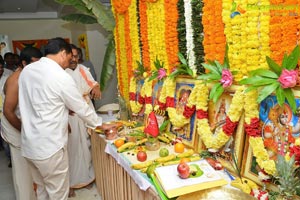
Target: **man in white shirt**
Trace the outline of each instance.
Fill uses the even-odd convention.
[[[21,133],[22,137],[21,144],[22,154],[28,162],[31,170],[34,182],[38,185],[37,190],[37,199],[65,200],[68,198],[69,186],[69,169],[67,148],[68,132],[68,116],[69,110],[72,110],[90,126],[94,127],[99,126],[105,130],[111,128],[107,125],[101,125],[102,121],[98,117],[94,110],[87,104],[79,92],[73,79],[63,70],[69,66],[72,56],[71,46],[63,38],[55,38],[49,40],[45,48],[45,56],[38,61],[27,66],[22,72],[19,78],[19,103],[22,122],[22,126]]]
[[[78,117],[77,114],[73,113],[69,115],[69,123],[71,130],[68,140],[69,169],[70,175],[70,197],[75,196],[74,188],[75,189],[81,188],[87,186],[94,181],[95,177],[92,161],[91,150],[91,145],[90,138],[83,120]],[[75,82],[77,86],[79,91],[91,108],[94,109],[91,98],[95,99],[99,99],[101,95],[99,84],[94,80],[89,70],[84,66],[78,63],[79,58],[78,49],[75,45],[71,44],[72,52],[73,56],[70,65],[70,67],[66,69],[66,72],[71,75]]]
[[[21,154],[21,122],[19,109],[18,102],[18,79],[22,70],[22,67],[18,67],[12,75],[8,77],[3,89],[3,94],[2,94],[4,102],[3,107],[3,115],[1,120],[1,124],[2,128],[1,135],[5,141],[9,144],[12,163],[12,167],[14,187],[17,200],[32,200],[36,199],[33,188],[33,181],[29,169],[27,162]],[[38,60],[43,56],[39,49],[32,47],[25,47],[21,52],[20,56],[21,62],[24,67],[29,64]]]

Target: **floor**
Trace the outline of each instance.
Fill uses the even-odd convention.
[[[0,153],[0,200],[16,200],[16,199],[13,186],[12,173],[11,168],[8,168],[8,162],[3,150],[1,150]],[[76,195],[75,197],[69,198],[69,200],[101,200],[101,196],[100,196],[97,191],[95,183],[91,189],[84,189],[86,188],[80,189],[75,191]]]

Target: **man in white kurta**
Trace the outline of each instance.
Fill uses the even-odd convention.
[[[73,113],[69,115],[69,124],[71,129],[71,133],[69,134],[68,147],[69,161],[70,181],[70,185],[71,189],[70,196],[76,195],[72,189],[75,189],[87,186],[94,181],[95,177],[94,171],[92,163],[90,138],[83,120],[80,119],[77,114]],[[101,94],[99,85],[93,78],[91,74],[88,69],[84,66],[78,63],[79,58],[78,53],[78,49],[75,45],[71,45],[73,55],[70,67],[65,71],[70,74],[74,80],[81,94],[87,102],[92,109],[94,109],[91,99],[92,98],[96,99],[100,97]]]
[[[39,61],[30,64],[24,68],[19,78],[19,104],[22,122],[21,137],[21,146],[22,154],[26,159],[29,165],[34,181],[37,185],[37,199],[50,200],[67,200],[69,192],[69,171],[68,154],[66,149],[68,141],[68,120],[69,110],[76,112],[89,126],[93,127],[97,126],[105,130],[112,128],[106,124],[102,125],[102,121],[86,102],[80,94],[74,81],[64,70],[70,65],[72,54],[70,45],[63,38],[55,38],[49,40],[45,48],[45,53],[46,57],[42,57]]]

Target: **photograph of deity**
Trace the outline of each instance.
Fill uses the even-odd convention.
[[[280,106],[277,101],[276,96],[272,95],[263,100],[260,105],[259,113],[261,128],[261,135],[263,139],[264,145],[270,159],[276,160],[278,154],[285,155],[289,151],[289,147],[293,146],[300,133],[300,121],[299,112],[293,113],[292,110],[286,101],[283,106]],[[252,151],[249,145],[247,140],[246,142],[246,147],[244,164],[243,169],[245,176],[254,180],[259,183],[258,177],[258,173],[260,169],[256,161],[255,157],[253,157]],[[300,101],[297,97],[296,103],[297,109],[300,105]]]
[[[145,108],[145,104],[144,104],[141,109],[138,113],[139,114],[133,114],[132,112],[132,120],[136,121],[143,124],[144,123],[145,115],[144,117]],[[137,102],[138,101],[141,90],[144,83],[144,79],[140,79],[142,80],[138,80],[137,83],[137,89],[135,98]]]
[[[187,104],[189,96],[191,93],[195,85],[193,80],[189,79],[181,78],[177,78],[176,80],[176,84],[175,97],[174,95],[175,101],[175,106],[176,112],[178,115],[182,115],[184,111],[185,105]],[[172,125],[171,125],[170,129],[172,133],[174,133],[177,137],[181,137],[186,145],[191,147],[195,147],[196,143],[196,115],[195,113],[190,117],[190,122],[182,127],[176,127]]]
[[[158,101],[159,103],[160,94],[163,84],[163,82],[161,81],[159,81],[154,84],[152,97],[153,107],[154,109],[157,105],[158,107],[159,105]],[[165,114],[166,116],[166,112],[163,110],[162,110],[159,109],[154,111],[155,115],[156,116],[159,127],[161,126],[166,119]]]
[[[0,34],[0,53],[3,58],[4,58],[5,53],[10,52],[11,52],[10,43],[10,42],[7,35],[4,35]]]
[[[233,172],[234,172],[232,155],[233,151],[237,159],[238,165],[241,166],[242,162],[243,147],[245,138],[243,130],[244,116],[242,115],[238,125],[235,131],[225,145],[219,149],[215,150],[207,149],[213,152],[217,159],[221,162],[224,167]],[[214,134],[218,133],[226,123],[226,119],[233,96],[233,92],[228,91],[224,92],[216,103],[214,103],[211,101],[209,102],[208,117],[211,129]]]

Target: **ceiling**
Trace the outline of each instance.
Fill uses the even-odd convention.
[[[54,19],[59,18],[64,15],[76,12],[76,9],[71,6],[66,6],[55,2],[55,0],[0,0],[0,20],[3,19]],[[100,0],[101,2],[106,4],[110,2],[109,0]]]

